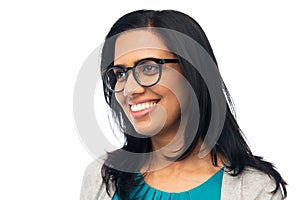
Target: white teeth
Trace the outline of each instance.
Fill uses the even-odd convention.
[[[139,111],[150,108],[151,107],[155,105],[157,103],[153,102],[146,102],[144,103],[133,105],[130,106],[132,111],[136,112]]]

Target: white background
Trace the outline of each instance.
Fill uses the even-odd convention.
[[[296,188],[300,174],[296,163],[300,146],[296,137],[299,133],[299,73],[300,63],[299,58],[300,32],[299,25],[300,13],[296,1],[253,1],[246,3],[239,1],[197,1],[198,5],[185,1],[132,1],[67,1],[63,0],[41,1],[13,1],[0,2],[0,135],[0,199],[78,199],[82,178],[85,168],[93,159],[82,145],[76,131],[72,110],[74,84],[81,66],[90,53],[102,42],[111,25],[123,14],[140,8],[155,9],[175,9],[187,13],[198,21],[208,36],[218,61],[221,73],[235,102],[238,122],[247,137],[253,152],[262,156],[275,164],[288,183],[289,199],[297,199]]]

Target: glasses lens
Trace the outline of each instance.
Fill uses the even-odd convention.
[[[116,66],[111,68],[106,71],[105,78],[104,76],[106,86],[111,90],[115,92],[119,92],[119,91],[123,90],[126,80],[126,74],[124,69]]]
[[[138,64],[135,70],[135,75],[140,84],[144,86],[149,86],[155,84],[156,84],[159,79],[161,70],[160,71],[161,66],[155,62],[150,60],[146,60]]]

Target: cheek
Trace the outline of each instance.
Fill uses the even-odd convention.
[[[182,83],[181,83],[176,86],[179,88],[178,93],[177,95],[181,102],[182,103],[186,104],[188,99],[190,96],[190,86],[189,88],[186,84],[186,82]]]
[[[180,112],[180,110],[184,111],[186,108],[189,92],[187,87],[186,87],[182,84],[174,82],[175,83],[171,84],[172,86],[173,87],[165,85],[163,86],[161,85],[157,85],[157,87],[153,88],[153,92],[154,92],[160,95],[162,98],[161,104],[167,109],[167,111],[174,114],[174,112]]]
[[[163,82],[159,84],[159,87],[161,87],[157,89],[157,93],[159,93],[163,96],[168,97],[166,100],[173,102],[177,100],[178,104],[186,103],[187,100],[190,94],[190,88],[188,83],[187,80],[185,80],[183,76],[179,76],[181,77],[175,77],[172,79],[169,78],[164,80]]]
[[[124,95],[121,94],[123,93],[115,93],[115,96],[116,100],[122,108],[123,108],[123,107],[125,103],[125,99]]]

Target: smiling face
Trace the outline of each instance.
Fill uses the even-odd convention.
[[[137,132],[143,135],[154,135],[158,133],[168,132],[169,133],[176,133],[180,123],[181,117],[181,109],[185,108],[188,94],[180,66],[178,63],[167,63],[162,65],[162,75],[160,81],[156,84],[150,87],[144,87],[138,84],[132,74],[132,69],[128,73],[128,78],[123,91],[115,94],[117,100]],[[177,58],[170,52],[169,52],[162,39],[155,33],[145,30],[136,30],[121,34],[116,41],[115,48],[115,56],[114,65],[122,65],[128,67],[132,67],[139,61],[146,58],[175,59]]]

